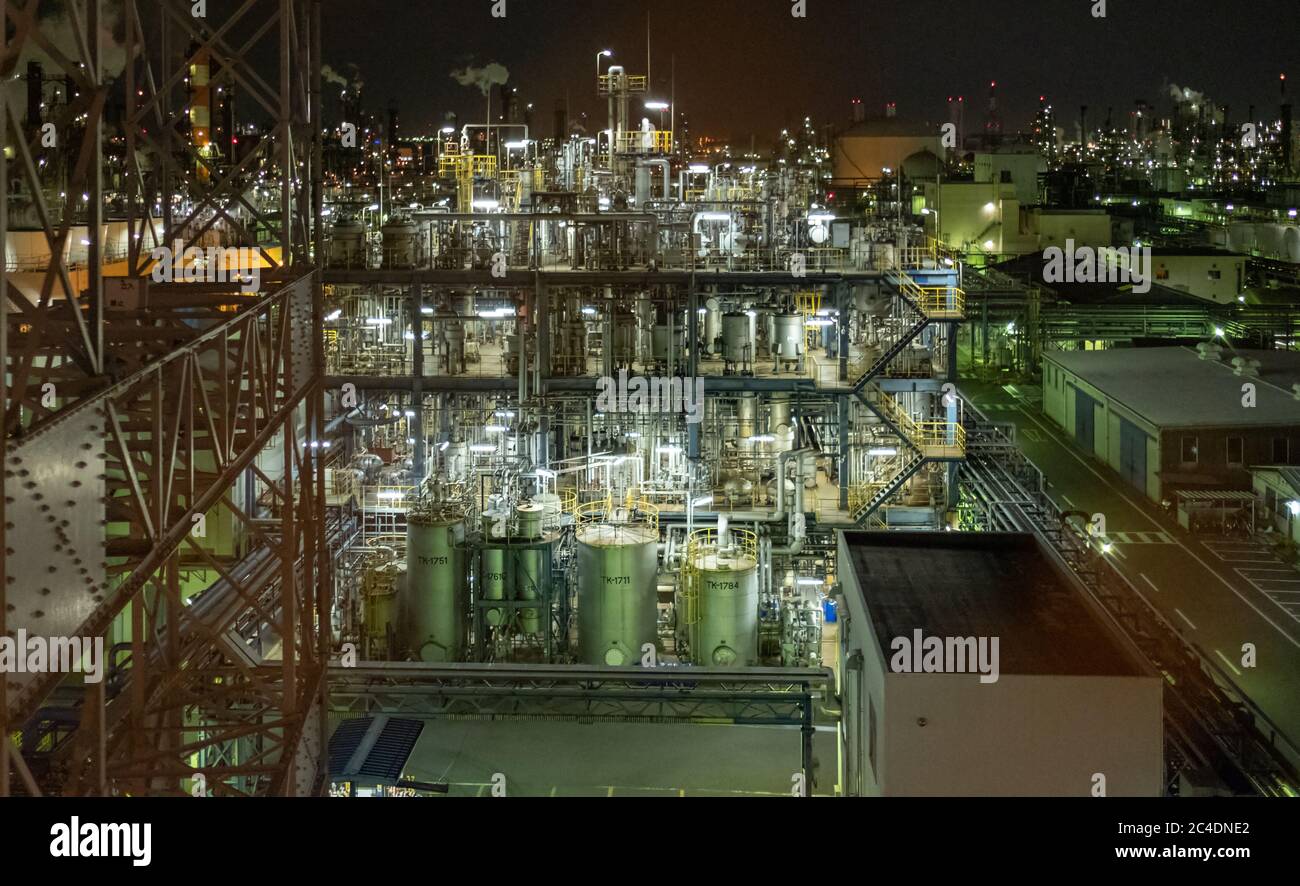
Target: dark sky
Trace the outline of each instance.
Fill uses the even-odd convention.
[[[1075,120],[1080,103],[1090,104],[1089,118],[1099,122],[1109,104],[1121,121],[1139,97],[1168,109],[1166,82],[1189,86],[1243,117],[1250,103],[1263,112],[1276,106],[1278,73],[1300,80],[1300,4],[1295,0],[1108,0],[1105,20],[1091,17],[1092,0],[807,0],[808,18],[791,18],[791,0],[508,0],[506,19],[491,18],[492,0],[324,0],[324,61],[338,69],[356,63],[364,79],[367,109],[380,110],[396,99],[407,134],[431,129],[448,109],[475,120],[485,117],[486,103],[475,88],[460,86],[448,76],[452,68],[496,62],[506,67],[523,100],[535,103],[541,136],[550,135],[553,103],[568,90],[573,110],[605,114],[594,94],[595,53],[609,47],[632,74],[645,73],[646,17],[650,15],[654,92],[667,99],[674,54],[678,108],[689,113],[693,130],[741,139],[756,131],[761,139],[809,114],[819,123],[846,121],[851,99],[860,95],[872,113],[886,101],[897,101],[899,116],[935,122],[945,121],[947,96],[966,95],[968,128],[982,120],[989,80],[996,80],[1006,129],[1026,125],[1043,93],[1056,105],[1060,122]]]

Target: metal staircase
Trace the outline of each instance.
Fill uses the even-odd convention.
[[[915,475],[928,460],[917,452],[911,451],[903,455],[899,469],[887,480],[881,483],[869,484],[856,488],[850,495],[850,509],[854,522],[860,526],[865,526],[880,507],[901,489],[903,485]]]

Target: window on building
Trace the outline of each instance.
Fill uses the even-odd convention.
[[[1216,281],[1221,279],[1222,275],[1220,270],[1216,268],[1213,268],[1207,271],[1207,279]]]
[[[1181,460],[1183,464],[1196,464],[1198,461],[1199,450],[1198,449],[1198,438],[1194,436],[1183,436],[1181,442]]]
[[[1226,461],[1229,466],[1240,466],[1244,464],[1244,440],[1240,437],[1228,437],[1226,443]]]
[[[1289,464],[1289,442],[1288,438],[1283,436],[1273,438],[1272,453],[1272,462],[1275,464]]]

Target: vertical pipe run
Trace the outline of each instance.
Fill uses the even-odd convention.
[[[0,274],[0,434],[7,427],[8,393],[7,274]],[[8,681],[0,676],[0,798],[9,797],[9,758]],[[6,558],[0,557],[0,636],[7,636],[7,593]],[[7,242],[8,223],[7,202],[8,192],[7,175],[0,175],[0,242]],[[6,549],[5,521],[6,520],[4,471],[0,469],[0,552]],[[7,100],[5,91],[0,89],[0,144],[7,144]],[[0,54],[7,54],[7,28],[0,28]],[[7,0],[0,0],[0,23],[7,22]],[[0,461],[7,462],[7,444],[0,437]]]

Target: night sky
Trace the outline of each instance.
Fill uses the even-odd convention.
[[[872,114],[886,101],[896,101],[900,118],[944,122],[948,95],[965,94],[967,129],[982,122],[989,80],[997,80],[1004,127],[1009,131],[1029,123],[1042,93],[1056,106],[1060,126],[1075,121],[1080,103],[1090,104],[1089,118],[1099,123],[1109,105],[1121,123],[1139,97],[1167,112],[1168,83],[1191,87],[1243,117],[1253,103],[1261,116],[1277,107],[1277,74],[1300,78],[1300,3],[1290,0],[1109,0],[1106,20],[1093,19],[1089,0],[807,0],[808,19],[792,19],[789,0],[507,0],[507,18],[492,19],[490,0],[324,0],[324,62],[344,72],[355,63],[364,79],[367,110],[380,111],[396,100],[406,135],[431,132],[446,110],[458,111],[462,123],[482,120],[487,107],[477,88],[460,86],[448,75],[455,68],[499,63],[507,68],[522,100],[536,104],[534,123],[542,137],[551,135],[553,102],[569,93],[571,111],[594,113],[602,129],[605,111],[594,94],[595,53],[609,47],[632,74],[645,73],[647,12],[651,19],[654,97],[668,98],[671,61],[676,56],[676,97],[695,134],[764,139],[783,126],[795,126],[807,113],[819,124],[847,122],[851,98],[861,97]]]

